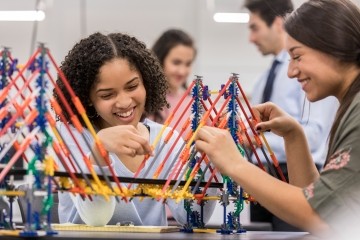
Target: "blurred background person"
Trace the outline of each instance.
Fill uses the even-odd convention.
[[[169,108],[165,108],[161,111],[156,112],[152,115],[149,118],[159,123],[164,123],[170,114],[174,109],[184,94],[187,88],[187,81],[192,70],[193,62],[196,56],[196,50],[193,38],[188,34],[182,30],[178,29],[169,29],[160,36],[153,45],[152,50],[159,60],[169,85],[168,93],[166,98],[169,104]],[[175,124],[178,118],[183,115],[182,119],[175,129],[180,132],[183,125],[191,113],[190,107],[185,113],[184,110],[187,104],[192,99],[191,95],[188,95],[175,114],[170,126],[174,127]],[[187,130],[183,136],[189,131]]]

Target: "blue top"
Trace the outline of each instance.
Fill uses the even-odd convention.
[[[149,198],[133,198],[131,202],[126,203],[125,201],[116,202],[115,198],[111,197],[110,201],[106,201],[102,196],[93,196],[93,202],[87,199],[84,201],[79,195],[75,196],[67,192],[59,193],[59,217],[60,223],[64,223],[68,222],[75,223],[84,223],[94,226],[102,226],[108,224],[113,224],[130,221],[137,225],[166,226],[167,220],[165,206],[162,202]],[[146,171],[150,170],[146,177],[148,178],[152,177],[156,169],[167,153],[179,134],[175,130],[172,137],[161,152],[155,163],[151,166],[154,157],[150,157],[146,162],[145,166],[139,174],[139,178],[143,178]],[[177,222],[184,225],[186,222],[186,213],[183,202],[176,203],[175,200],[168,199],[167,204]],[[118,176],[129,177],[133,177],[134,173],[127,168],[115,154],[109,153],[110,159],[115,172]],[[167,179],[164,175],[169,169],[176,165],[171,162],[178,160],[176,155],[183,145],[183,140],[180,139],[171,154],[164,167],[158,179]],[[64,125],[61,122],[57,128],[62,135],[69,147],[75,154],[76,159],[82,159],[81,156]],[[145,119],[144,123],[150,127],[150,137],[149,142],[152,143],[163,126],[150,120]],[[204,211],[204,222],[206,223],[210,218],[215,207],[216,201],[209,201],[205,204]],[[79,141],[81,146],[84,150],[85,154],[90,155],[90,150],[76,129],[72,127],[72,132]],[[166,128],[154,152],[154,156],[156,156],[170,128]],[[86,129],[85,134],[85,138],[92,144],[94,139]],[[218,191],[217,189],[209,189],[207,193],[214,196]],[[193,209],[200,212],[200,206],[194,202]],[[81,160],[81,165],[84,172],[89,172]],[[103,167],[105,173],[110,175],[109,167]],[[99,167],[94,169],[99,173]]]
[[[289,78],[287,74],[290,57],[284,49],[275,58],[280,62],[275,71],[276,76],[275,78],[270,101],[274,103],[298,121],[303,126],[314,162],[320,165],[323,165],[325,160],[329,133],[338,107],[338,100],[334,97],[329,97],[323,100],[311,103],[307,100],[305,94],[297,80]],[[283,139],[275,134],[266,132],[265,137],[280,163],[285,163],[286,159],[284,143]],[[261,103],[269,69],[263,73],[255,84],[251,99],[252,105],[255,105]],[[257,152],[262,162],[265,162],[265,157],[259,148]],[[253,162],[256,162],[255,156],[253,154]]]

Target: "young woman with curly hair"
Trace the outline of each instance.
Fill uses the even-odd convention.
[[[69,52],[62,63],[61,68],[74,91],[85,107],[89,117],[96,129],[98,138],[100,139],[109,155],[111,165],[118,176],[133,177],[144,158],[145,154],[153,155],[148,160],[139,177],[143,177],[144,171],[149,171],[148,177],[152,175],[176,139],[176,133],[162,151],[154,164],[150,165],[159,149],[154,149],[154,154],[150,146],[163,126],[144,117],[146,113],[152,113],[161,109],[167,105],[166,99],[167,83],[158,61],[146,47],[145,44],[128,35],[119,33],[113,33],[106,35],[95,33],[76,44]],[[108,224],[114,224],[125,221],[130,221],[137,225],[167,225],[165,206],[162,202],[147,198],[142,200],[135,198],[130,202],[121,201],[117,203],[113,196],[109,203],[102,197],[94,196],[92,201],[64,192],[59,194],[59,216],[60,222],[84,223],[97,226]],[[70,130],[77,136],[84,151],[90,157],[97,172],[101,167],[108,174],[109,170],[104,161],[94,161],[94,154],[96,159],[102,159],[89,132],[85,130],[85,137],[92,145],[88,144],[73,126]],[[177,204],[172,200],[168,200],[167,203],[177,221],[182,224],[186,223],[186,212],[182,203]],[[75,152],[75,157],[83,168],[86,164],[80,162],[81,156],[64,125],[61,121],[58,128],[63,135],[69,148]],[[209,219],[215,205],[213,202],[205,206],[205,221]],[[171,160],[167,161],[159,178],[165,179],[169,176],[163,176],[171,166]],[[176,146],[169,159],[174,159],[176,154],[182,145],[182,139]],[[67,99],[71,99],[62,83],[58,78],[57,82]],[[158,145],[159,147],[170,130],[167,127]],[[54,90],[54,97],[60,102],[59,97]],[[70,122],[70,117],[64,112],[66,120]],[[75,110],[74,104],[69,102],[70,106]],[[85,123],[81,122],[85,128]]]

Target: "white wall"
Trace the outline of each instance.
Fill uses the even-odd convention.
[[[51,50],[59,64],[69,49],[82,37],[97,31],[105,32],[120,31],[134,35],[144,42],[150,47],[161,32],[171,27],[181,28],[192,34],[197,42],[198,54],[192,74],[203,75],[206,83],[212,88],[218,88],[221,82],[226,81],[231,72],[240,73],[240,79],[246,92],[251,92],[254,80],[258,74],[267,67],[271,57],[262,57],[255,47],[248,42],[248,30],[246,24],[232,23],[215,23],[212,18],[214,11],[246,11],[241,8],[243,0],[118,0],[42,0],[45,6],[46,20],[38,23],[37,41],[46,43],[47,47]],[[31,48],[31,38],[34,26],[34,22],[0,22],[0,46],[12,47],[12,54],[24,63],[30,54]],[[30,10],[35,8],[36,0],[0,0],[0,10]],[[296,7],[300,5],[305,0],[293,0]],[[359,5],[360,0],[354,0]],[[81,13],[85,14],[85,19]]]
[[[219,11],[233,12],[246,10],[241,8],[243,0],[117,0],[41,0],[45,8],[46,18],[43,22],[38,22],[36,42],[44,42],[51,51],[59,64],[72,46],[83,37],[97,31],[106,32],[119,31],[126,32],[137,37],[150,47],[159,35],[165,30],[171,27],[181,28],[191,33],[197,42],[198,54],[192,74],[202,75],[206,84],[212,89],[218,89],[221,83],[227,80],[232,72],[239,73],[242,84],[246,92],[250,93],[255,78],[268,66],[271,57],[262,57],[255,47],[248,42],[248,30],[246,24],[232,23],[215,23],[212,17],[214,12]],[[13,55],[23,63],[28,59],[32,48],[31,42],[34,26],[34,22],[0,22],[0,46],[11,47]],[[0,0],[0,10],[35,10],[36,0]],[[299,6],[304,0],[294,0],[295,6]],[[360,0],[354,0],[358,5]]]

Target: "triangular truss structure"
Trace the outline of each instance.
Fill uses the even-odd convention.
[[[90,199],[92,195],[101,195],[106,198],[113,196],[119,201],[129,201],[134,197],[150,197],[164,202],[169,198],[183,200],[188,216],[188,222],[182,230],[192,232],[193,228],[204,228],[203,213],[192,210],[192,204],[198,204],[202,207],[206,201],[220,201],[224,208],[224,222],[219,231],[224,234],[243,231],[240,222],[240,214],[243,208],[244,201],[253,200],[240,187],[227,176],[220,177],[205,154],[198,153],[194,147],[194,139],[199,129],[205,125],[228,129],[243,156],[251,161],[249,151],[244,150],[244,141],[248,141],[260,168],[265,169],[252,143],[253,137],[262,151],[269,166],[275,165],[276,169],[269,168],[271,174],[285,180],[274,155],[263,134],[258,134],[253,128],[251,123],[255,118],[236,74],[232,74],[226,82],[219,90],[211,91],[203,83],[202,77],[198,76],[191,83],[183,97],[165,123],[151,147],[160,149],[153,158],[146,156],[132,178],[117,177],[110,166],[110,161],[81,103],[53,58],[49,50],[42,43],[25,65],[19,69],[17,60],[13,58],[9,50],[5,47],[1,52],[0,71],[1,75],[0,88],[0,158],[1,170],[0,174],[1,194],[8,197],[11,209],[15,197],[24,198],[27,204],[27,217],[24,230],[18,234],[28,236],[37,236],[37,230],[42,229],[48,234],[55,234],[51,227],[51,210],[53,203],[53,191],[68,191]],[[71,133],[70,126],[75,127],[85,142],[84,129],[76,115],[81,116],[93,138],[99,150],[109,167],[111,174],[107,175],[103,172],[98,175],[90,161],[79,145],[77,151],[81,153],[83,159],[75,159],[57,127],[54,112],[66,126],[67,130]],[[182,129],[170,148],[173,150],[181,136],[185,136],[185,142],[176,154],[176,159],[169,159],[171,151],[167,153],[153,175],[146,171],[139,179],[139,174],[147,162],[158,158],[163,148],[173,136],[173,129],[165,136],[164,131],[169,126],[176,128],[184,114],[180,114],[180,118],[174,120],[174,115],[184,103],[185,111],[191,111],[191,115],[185,122]],[[71,99],[66,99],[57,85],[49,69],[49,65],[54,67],[58,76],[66,87]],[[16,190],[11,177],[17,174],[26,175],[26,190]],[[2,214],[0,225],[4,229],[13,229],[12,211]],[[40,195],[44,197],[41,211],[32,209],[34,198]],[[221,195],[209,196],[205,193],[209,187],[221,189]],[[66,109],[61,109],[60,105],[51,95],[52,88],[56,91]],[[15,162],[22,160],[27,161],[27,169],[14,169]],[[163,168],[166,161],[171,161],[172,171],[164,173]],[[232,200],[236,209],[227,213],[226,208]],[[65,110],[72,121],[68,124],[63,114]],[[67,102],[72,101],[76,107],[77,115]],[[183,102],[187,95],[193,96],[189,102]],[[77,143],[79,139],[71,134],[73,141]],[[81,169],[79,165],[84,165],[88,169]],[[59,166],[66,172],[58,172]],[[165,179],[159,179],[159,176],[169,176]]]

